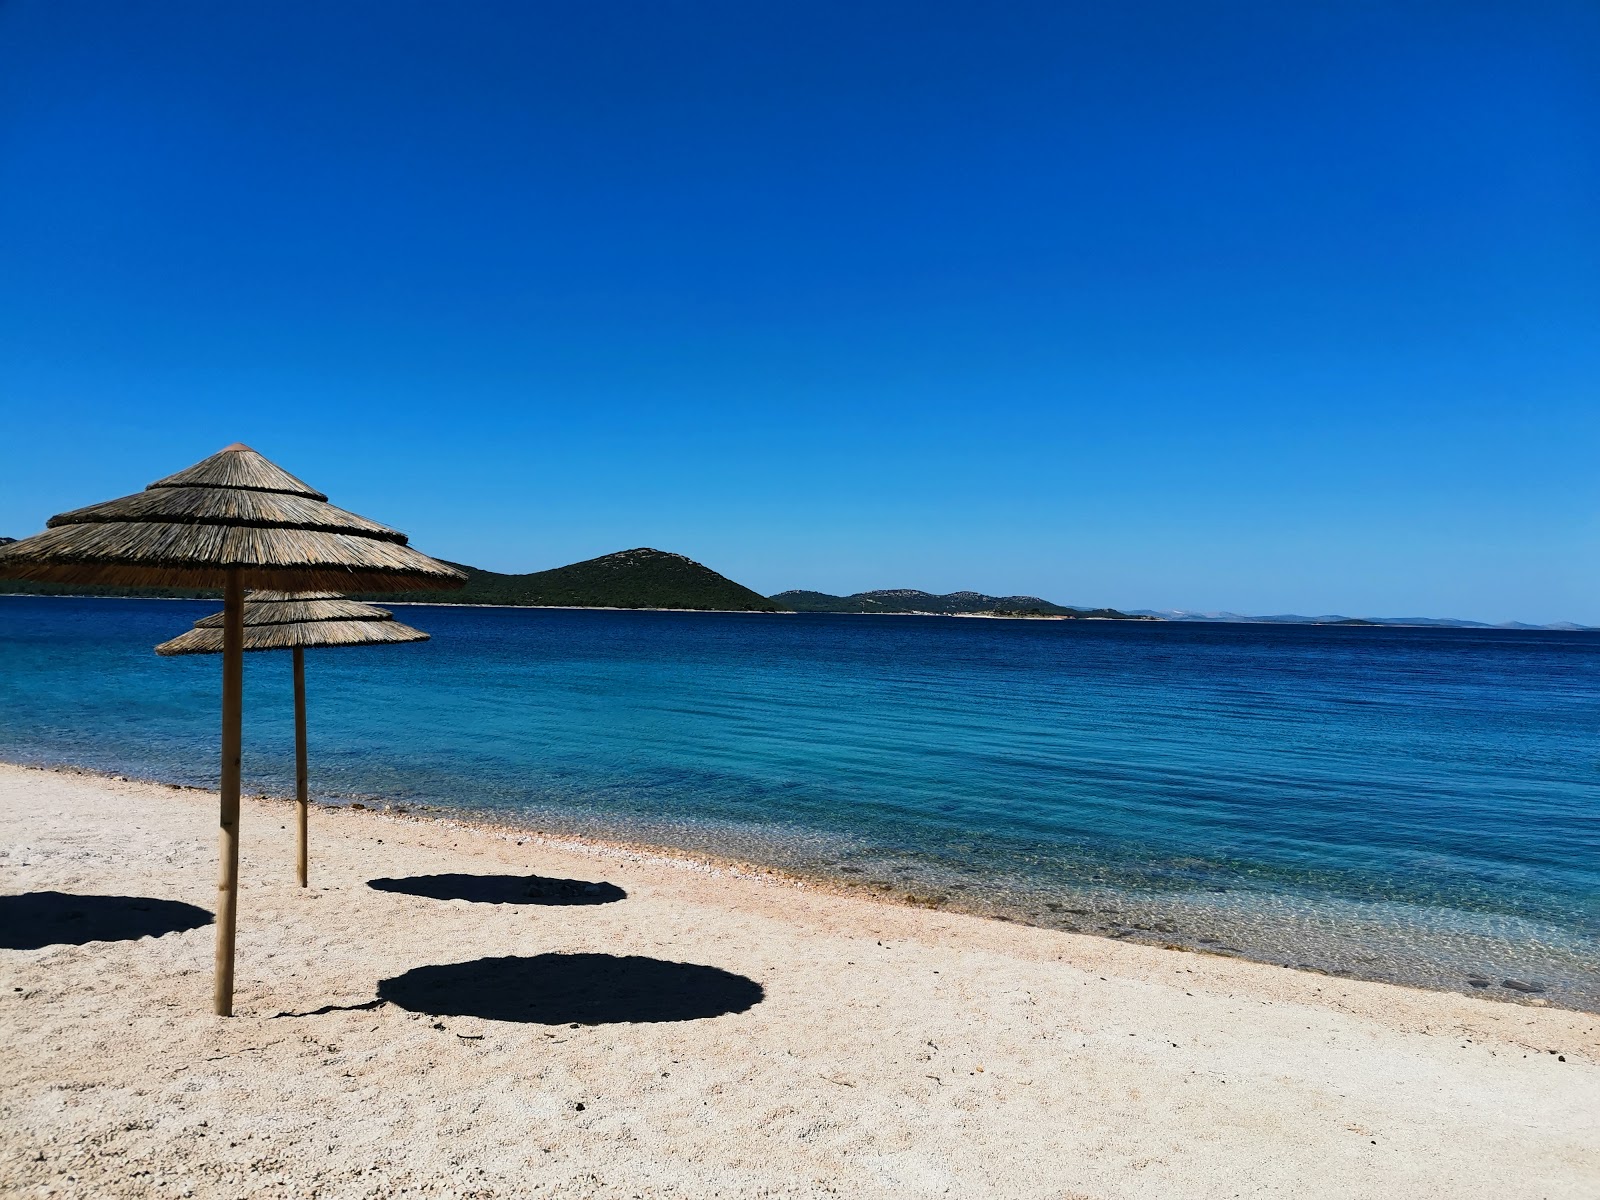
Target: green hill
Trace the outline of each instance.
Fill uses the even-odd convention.
[[[636,548],[550,570],[525,574],[501,574],[454,563],[470,577],[464,589],[446,592],[360,595],[360,599],[382,602],[475,604],[756,611],[783,611],[782,606],[682,555],[646,548]]]
[[[939,595],[913,589],[889,589],[858,593],[842,597],[814,591],[796,589],[780,593],[770,598],[776,603],[800,612],[863,614],[867,613],[960,615],[967,614],[1132,620],[1149,620],[1154,618],[1132,616],[1110,608],[1082,609],[1058,605],[1034,596],[994,596],[968,591]]]
[[[640,547],[549,570],[522,574],[499,573],[453,562],[469,577],[464,588],[449,591],[358,594],[357,598],[382,603],[430,603],[529,606],[829,613],[966,614],[1148,620],[1111,609],[1080,609],[1058,605],[1035,596],[994,596],[968,591],[939,595],[912,589],[892,589],[864,592],[842,597],[815,591],[792,590],[767,598],[682,555]],[[39,594],[144,597],[218,598],[218,592],[200,589],[103,587],[0,581],[0,592]]]
[[[468,574],[468,582],[461,590],[362,594],[360,599],[393,603],[430,603],[761,611],[784,611],[784,607],[684,556],[648,548],[637,548],[550,570],[525,574],[505,574],[452,563]],[[190,588],[143,588],[53,584],[24,581],[2,581],[0,593],[167,598],[219,598],[219,591]]]

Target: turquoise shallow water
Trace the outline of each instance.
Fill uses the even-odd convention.
[[[539,828],[627,838],[744,858],[1031,923],[1205,949],[1326,971],[1520,998],[1503,980],[1536,983],[1553,1002],[1600,1011],[1600,634],[1579,633],[562,611],[412,607],[400,615],[435,635],[429,644],[308,653],[314,793],[334,801],[358,798],[464,810]],[[205,603],[0,598],[0,757],[215,786],[219,660],[156,658],[149,649],[216,607]],[[245,771],[250,790],[288,793],[293,769],[288,655],[247,657]]]

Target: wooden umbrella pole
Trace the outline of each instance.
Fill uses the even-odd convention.
[[[293,650],[293,674],[295,709],[297,831],[296,846],[298,883],[301,888],[308,887],[308,779],[304,657],[303,647],[296,646]]]
[[[220,809],[219,874],[216,920],[214,1011],[219,1016],[232,1016],[238,873],[238,853],[242,724],[242,693],[244,622],[243,588],[237,568],[230,568],[224,593],[224,650],[223,654]]]

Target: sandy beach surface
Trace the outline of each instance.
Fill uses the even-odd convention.
[[[294,886],[291,804],[247,800],[243,820],[236,1017],[210,1015],[217,799],[205,792],[0,765],[0,1002],[6,1051],[0,1089],[0,1194],[105,1197],[874,1197],[1600,1197],[1600,1018],[1589,1014],[1369,983],[904,907],[693,860],[370,811],[314,811],[311,889]]]

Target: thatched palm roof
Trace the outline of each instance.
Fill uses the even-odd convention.
[[[247,447],[237,443],[130,496],[53,516],[43,533],[0,548],[0,577],[86,584],[222,587],[234,570],[244,587],[288,589],[325,588],[343,592],[459,588],[464,574],[409,547],[404,534],[326,503],[328,498]]]
[[[386,609],[346,599],[327,592],[295,593],[260,591],[247,594],[244,604],[244,651],[256,651],[417,642],[429,640],[430,635],[398,621]],[[166,656],[222,653],[224,648],[224,617],[219,613],[199,620],[192,630],[155,647],[156,653]]]

